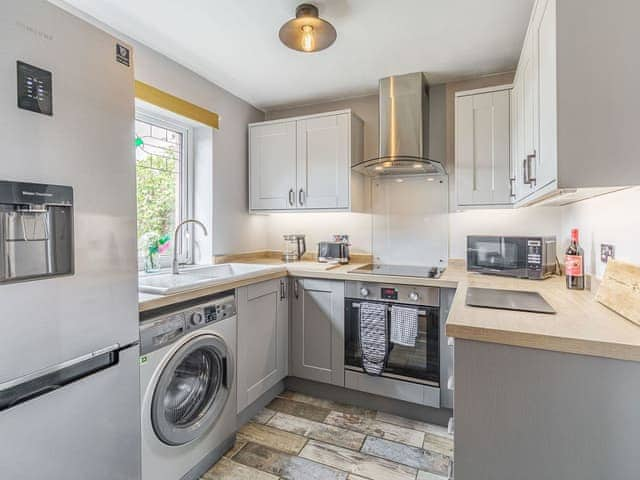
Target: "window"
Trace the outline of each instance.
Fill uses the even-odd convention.
[[[139,251],[141,257],[148,255],[149,247],[155,244],[159,249],[161,266],[168,266],[175,244],[178,250],[178,257],[181,262],[192,263],[192,246],[188,229],[182,229],[180,238],[173,239],[174,228],[183,220],[190,217],[192,206],[192,165],[190,159],[192,132],[187,126],[155,114],[137,111],[135,127],[137,193],[137,226]]]

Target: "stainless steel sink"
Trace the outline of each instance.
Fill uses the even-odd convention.
[[[183,268],[179,274],[174,274],[169,271],[151,274],[143,274],[139,276],[139,292],[161,295],[168,295],[203,288],[250,277],[255,274],[282,271],[286,267],[276,265],[227,263],[227,264],[188,267]]]

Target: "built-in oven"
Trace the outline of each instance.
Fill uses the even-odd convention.
[[[440,382],[440,353],[439,349],[440,305],[439,287],[421,287],[350,281],[345,286],[345,369],[363,373],[362,346],[360,336],[360,311],[362,304],[366,302],[385,305],[387,329],[390,332],[391,309],[394,305],[408,307],[417,310],[418,322],[418,330],[414,346],[406,346],[394,343],[387,337],[386,342],[387,356],[380,376],[439,388]]]
[[[552,236],[525,237],[509,236],[482,236],[475,235],[467,237],[467,269],[474,272],[531,279],[543,279],[552,275],[556,270],[556,237]]]

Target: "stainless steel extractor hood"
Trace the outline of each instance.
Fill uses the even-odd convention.
[[[379,155],[375,158],[362,161],[352,166],[355,171],[374,177],[400,175],[447,175],[441,162],[428,158],[428,122],[429,116],[428,105],[427,84],[423,72],[403,75],[390,77],[379,80]]]

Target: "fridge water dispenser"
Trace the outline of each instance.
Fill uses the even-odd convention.
[[[73,236],[73,187],[19,182],[0,181],[0,283],[7,283],[45,278],[56,276],[74,274]]]

